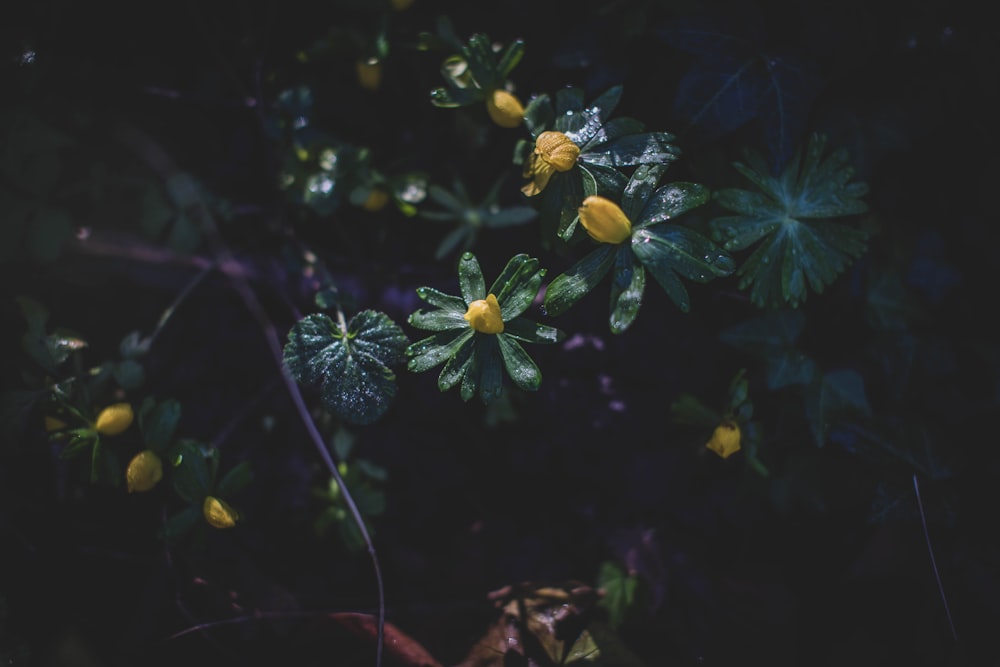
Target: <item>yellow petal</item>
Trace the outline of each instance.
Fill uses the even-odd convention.
[[[719,456],[724,459],[737,452],[741,449],[740,441],[741,437],[741,432],[738,424],[732,421],[726,421],[716,427],[711,438],[705,446]]]
[[[491,293],[484,299],[473,301],[470,305],[464,317],[477,332],[492,334],[500,333],[504,330],[504,326],[499,305],[495,295]]]
[[[356,62],[356,73],[360,85],[367,90],[374,91],[380,87],[382,76],[382,64],[377,58],[370,58]]]
[[[544,131],[537,137],[535,145],[535,152],[556,171],[563,172],[569,171],[575,164],[580,153],[579,147],[563,133],[555,131]]]
[[[127,429],[131,424],[134,418],[133,410],[129,403],[118,403],[107,407],[102,410],[98,416],[95,425],[96,431],[102,435],[118,435]]]
[[[207,522],[213,527],[220,529],[225,529],[234,527],[239,519],[238,513],[226,502],[213,496],[207,496],[203,503],[203,514]]]
[[[581,223],[589,235],[598,242],[612,244],[620,244],[631,236],[631,223],[620,207],[612,201],[600,196],[594,195],[586,197],[578,210]]]
[[[126,475],[127,489],[129,493],[150,491],[162,478],[163,474],[161,458],[154,452],[148,449],[140,452],[133,457],[127,466]]]
[[[516,96],[503,89],[495,89],[487,98],[486,103],[489,116],[499,127],[510,128],[518,126],[522,122],[524,115],[524,107]]]

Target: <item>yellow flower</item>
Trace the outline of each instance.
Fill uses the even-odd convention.
[[[533,179],[520,189],[526,196],[534,196],[540,193],[547,185],[554,172],[567,172],[575,165],[580,152],[579,147],[563,133],[555,131],[544,131],[536,139],[534,151],[529,157],[522,176]]]
[[[711,438],[705,446],[719,456],[724,459],[737,452],[741,449],[740,441],[741,437],[741,432],[737,423],[733,421],[726,421],[716,427]]]
[[[386,204],[389,198],[388,193],[382,188],[377,187],[372,189],[362,206],[363,209],[367,211],[373,212],[381,210]]]
[[[482,333],[495,334],[503,332],[504,326],[499,305],[496,296],[491,293],[484,299],[474,301],[470,304],[464,317],[473,329]]]
[[[117,403],[103,409],[98,416],[95,425],[95,429],[102,435],[117,435],[125,431],[131,424],[134,418],[133,410],[129,403]]]
[[[148,449],[140,452],[133,457],[127,466],[126,475],[127,489],[129,493],[150,491],[162,478],[163,474],[161,458],[154,452]]]
[[[499,127],[510,128],[518,126],[523,121],[524,113],[524,107],[518,98],[508,91],[501,89],[495,89],[487,96],[486,103],[489,116]]]
[[[374,91],[380,87],[382,76],[382,63],[376,58],[372,57],[356,61],[356,73],[360,85],[367,90]]]
[[[203,503],[203,514],[207,522],[213,527],[220,529],[225,529],[234,527],[239,519],[238,513],[226,502],[213,496],[207,496]]]
[[[586,197],[578,210],[580,222],[591,237],[598,242],[612,244],[619,244],[631,237],[631,223],[620,207],[612,201],[600,196],[594,195]]]

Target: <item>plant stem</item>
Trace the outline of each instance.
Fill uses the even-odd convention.
[[[921,500],[917,474],[913,473],[913,481],[917,503],[921,519],[928,551],[938,587],[952,635],[954,641],[958,641],[957,635],[947,600],[945,594],[933,551],[923,505]]]
[[[377,625],[376,667],[382,666],[385,614],[384,587],[377,553],[360,511],[354,500],[309,412],[298,386],[283,363],[282,346],[272,323],[247,281],[239,275],[223,271],[260,327],[290,396],[302,421],[322,460],[342,491],[344,500],[371,557],[377,585],[378,604]],[[177,189],[184,201],[176,201],[177,206],[198,221],[215,257],[215,265],[226,268],[237,263],[218,230],[214,220],[192,182],[189,187]],[[119,127],[117,134],[118,139],[144,157],[149,165],[165,180],[183,175],[162,148],[137,128],[123,125]]]

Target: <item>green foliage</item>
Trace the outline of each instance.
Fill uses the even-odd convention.
[[[365,521],[366,532],[373,536],[375,532],[371,520],[383,514],[386,507],[385,493],[382,489],[388,477],[386,469],[365,458],[352,456],[355,445],[355,437],[344,428],[340,428],[334,433],[332,446],[338,462],[338,470]],[[332,526],[336,526],[339,537],[348,549],[357,552],[366,546],[357,527],[349,513],[342,489],[332,476],[326,480],[326,485],[313,489],[312,496],[321,506],[314,522],[314,528],[319,536],[326,535]]]
[[[728,251],[740,251],[756,244],[756,250],[739,266],[740,289],[750,287],[750,299],[760,307],[797,306],[806,299],[808,289],[820,293],[855,259],[866,250],[866,232],[830,220],[834,218],[858,215],[868,210],[861,198],[869,190],[864,183],[850,182],[855,172],[847,164],[849,155],[842,149],[825,156],[826,137],[815,133],[805,149],[791,160],[780,177],[771,176],[763,158],[752,151],[745,151],[745,162],[734,162],[735,169],[759,188],[760,192],[731,188],[716,191],[713,196],[716,203],[738,215],[718,217],[709,222],[714,238]]]
[[[616,563],[611,561],[605,561],[601,566],[597,576],[597,587],[604,592],[598,604],[607,610],[610,624],[613,628],[618,628],[624,623],[626,614],[635,602],[638,579],[634,574],[628,573]]]
[[[460,383],[460,395],[465,402],[478,393],[483,402],[488,404],[501,395],[504,369],[518,388],[528,391],[537,391],[541,382],[541,373],[520,342],[551,344],[564,339],[564,333],[552,327],[531,322],[522,316],[537,295],[545,270],[538,267],[538,260],[523,254],[513,256],[487,292],[479,263],[473,254],[465,252],[459,263],[460,297],[444,294],[430,287],[418,288],[417,295],[437,310],[418,310],[409,316],[411,326],[436,333],[412,344],[406,350],[409,371],[422,372],[443,363],[444,367],[438,378],[438,388],[444,392]],[[487,294],[495,295],[500,307],[504,331],[495,334],[483,333],[472,328],[465,317],[471,303],[487,298]]]
[[[668,222],[708,201],[709,193],[705,187],[692,183],[673,183],[656,188],[656,183],[666,167],[659,165],[639,166],[620,193],[621,209],[632,222],[631,235],[627,241],[616,245],[602,244],[552,281],[546,291],[544,306],[549,315],[559,315],[567,310],[595,287],[608,273],[612,273],[609,326],[612,333],[621,334],[633,323],[642,303],[647,270],[683,312],[690,311],[689,296],[679,277],[703,283],[731,273],[734,269],[732,259],[709,239],[690,227]],[[571,235],[576,227],[575,219],[566,230]]]
[[[404,360],[404,351],[409,341],[402,329],[385,314],[365,309],[346,322],[341,318],[337,323],[327,315],[320,313],[309,315],[295,324],[289,332],[284,350],[284,361],[293,378],[299,383],[320,387],[322,399],[327,408],[349,423],[366,424],[375,421],[385,413],[396,394],[395,373],[390,369]]]
[[[594,194],[608,196],[620,192],[628,179],[619,168],[641,165],[668,165],[679,157],[680,151],[673,143],[675,136],[666,132],[644,132],[644,124],[634,119],[626,117],[611,118],[621,99],[623,86],[612,86],[585,106],[582,89],[573,87],[563,88],[556,93],[554,106],[549,94],[541,94],[533,98],[525,109],[525,123],[532,140],[519,139],[514,150],[514,164],[526,165],[539,135],[546,131],[556,131],[565,134],[581,150],[575,165],[568,171],[555,174],[540,195],[539,207],[543,245],[555,245],[575,219],[577,208],[585,197]]]
[[[441,206],[444,210],[421,210],[418,215],[423,219],[448,223],[457,223],[453,230],[442,239],[435,253],[435,259],[441,260],[457,248],[461,253],[472,249],[482,229],[501,229],[512,226],[525,224],[537,218],[537,210],[528,206],[518,206],[502,207],[498,201],[500,189],[506,179],[502,178],[496,181],[483,200],[478,203],[472,201],[465,186],[460,179],[455,178],[451,192],[438,185],[431,185],[428,195],[429,199]]]
[[[524,43],[520,40],[514,40],[500,52],[495,51],[487,35],[480,33],[472,35],[464,45],[459,42],[448,19],[443,17],[438,20],[438,34],[426,32],[421,34],[420,43],[422,49],[441,48],[456,49],[442,62],[441,73],[446,85],[430,91],[430,102],[438,107],[447,108],[461,107],[484,101],[490,91],[507,87],[509,75],[523,57]]]

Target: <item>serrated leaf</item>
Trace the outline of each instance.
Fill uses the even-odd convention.
[[[389,367],[403,361],[408,340],[400,327],[387,316],[376,311],[365,310],[348,321],[346,330],[342,330],[325,314],[311,314],[292,327],[284,351],[284,361],[295,380],[304,384],[320,386],[322,398],[326,407],[349,423],[366,424],[378,419],[387,409],[396,391],[395,376]]]
[[[716,218],[708,223],[714,238],[731,250],[739,250],[757,242],[757,248],[738,270],[740,289],[750,288],[751,300],[760,307],[797,306],[805,300],[809,290],[820,292],[837,278],[851,262],[865,252],[867,236],[863,231],[827,219],[864,212],[867,206],[856,198],[865,192],[865,188],[849,181],[854,172],[846,164],[846,155],[842,150],[824,158],[825,138],[814,134],[803,153],[794,157],[779,180],[768,175],[762,159],[753,153],[748,153],[747,164],[737,163],[738,170],[763,190],[763,194],[732,189],[716,192],[716,202],[740,215]]]

